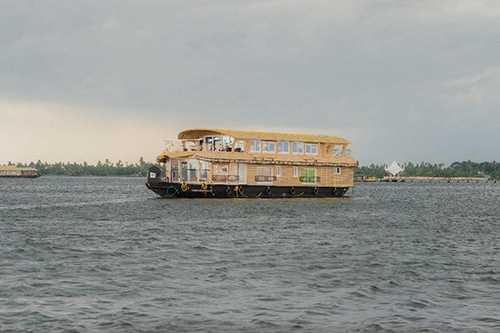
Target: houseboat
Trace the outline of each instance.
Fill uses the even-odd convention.
[[[349,141],[341,137],[244,131],[215,129],[190,129],[178,133],[178,140],[167,140],[165,150],[157,158],[157,162],[164,163],[165,176],[157,166],[149,167],[146,187],[163,197],[204,198],[284,198],[307,197],[343,197],[353,185],[354,168],[359,164],[350,154]]]
[[[36,178],[40,176],[40,174],[37,169],[29,167],[23,167],[9,166],[1,165],[0,168],[0,177],[7,178]]]

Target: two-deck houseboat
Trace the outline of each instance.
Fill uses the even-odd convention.
[[[165,177],[161,176],[162,171],[154,165],[148,171],[146,187],[163,197],[209,198],[281,198],[304,197],[342,197],[353,185],[353,168],[359,164],[351,155],[347,147],[351,142],[340,137],[228,130],[212,129],[191,129],[180,132],[176,141],[168,141],[165,151],[158,156],[157,161],[165,164]]]
[[[40,174],[37,169],[29,167],[22,167],[12,166],[0,165],[0,177],[5,178],[36,178],[40,176]]]

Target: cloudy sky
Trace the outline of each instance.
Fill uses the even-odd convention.
[[[485,161],[500,160],[500,1],[472,0],[409,1],[403,0],[358,1],[352,0],[144,0],[132,1],[0,0],[0,163],[34,161],[95,162],[103,160],[136,162],[141,156],[152,162],[163,147],[163,140],[173,138],[183,129],[199,127],[288,132],[342,136],[350,140],[353,154],[363,165],[396,161],[447,163],[464,160]]]

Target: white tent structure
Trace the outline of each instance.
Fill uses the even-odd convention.
[[[385,165],[385,171],[389,173],[392,177],[395,177],[405,169],[400,166],[399,166],[397,162],[395,161],[394,160],[390,166]]]

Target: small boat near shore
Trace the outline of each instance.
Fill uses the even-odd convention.
[[[11,166],[1,165],[0,168],[0,178],[35,178],[40,177],[40,174],[38,170],[34,168],[28,167],[23,167]]]
[[[228,130],[216,129],[191,129],[180,132],[177,140],[166,141],[166,150],[158,156],[157,161],[164,164],[164,171],[154,165],[149,169],[146,184],[147,188],[163,197],[200,198],[285,198],[308,197],[343,197],[353,185],[354,168],[359,164],[350,154],[348,147],[349,141],[341,137]]]

